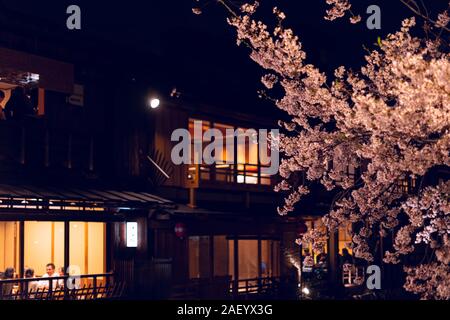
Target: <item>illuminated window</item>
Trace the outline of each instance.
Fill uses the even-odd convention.
[[[305,224],[307,228],[307,230],[313,230],[311,229],[321,230],[326,232],[326,228],[321,219],[317,218],[318,219],[305,221]],[[303,257],[310,255],[314,258],[314,262],[317,263],[317,258],[320,253],[319,251],[315,250],[314,251],[311,243],[310,244],[302,246],[303,254],[302,252]],[[326,244],[324,244],[323,249],[323,253],[327,254],[328,252],[328,248]]]
[[[196,142],[194,134],[195,128],[195,121],[202,121],[202,136],[206,130],[213,128],[219,130],[222,135],[222,154],[214,156],[219,159],[213,166],[200,165],[200,180],[209,180],[213,179],[223,182],[245,184],[255,184],[272,185],[271,175],[261,173],[259,158],[258,132],[254,129],[236,128],[230,125],[219,123],[213,123],[191,118],[189,120],[189,131],[192,137],[191,156],[191,160],[197,159],[201,154],[205,147],[211,143],[211,141],[202,141],[202,152],[198,148],[194,148]],[[233,149],[227,150],[227,142],[233,143]],[[266,155],[270,157],[270,147]],[[228,131],[232,130],[233,135],[230,135]]]
[[[352,249],[351,251],[350,245],[352,242],[352,234],[351,229],[352,231],[352,224],[350,223],[345,224],[347,225],[341,226],[340,225],[338,235],[339,245],[339,253],[342,253],[343,248],[347,249],[350,254],[352,254]]]
[[[410,178],[405,178],[401,179],[397,182],[396,189],[398,193],[407,194],[413,192],[416,187],[417,183],[417,178],[415,177],[408,177]]]
[[[4,272],[6,268],[13,267],[18,273],[19,263],[19,222],[0,222],[0,272]]]
[[[228,259],[229,273],[234,281],[236,277],[234,266],[234,241],[238,241],[238,270],[237,281],[242,282],[239,286],[240,291],[246,290],[245,286],[258,286],[259,271],[261,271],[261,278],[274,277],[278,277],[280,273],[279,269],[280,261],[280,256],[279,241],[269,240],[261,240],[261,255],[260,260],[258,254],[258,240],[246,240],[241,239],[237,240],[228,240]]]
[[[196,119],[189,118],[189,130],[191,138],[191,143],[190,156],[191,162],[194,166],[196,162],[199,162],[195,160],[203,159],[203,150],[210,142],[202,140],[204,134],[211,126],[209,121],[205,121]],[[211,176],[211,170],[206,166],[200,164],[200,180],[210,180]],[[200,120],[202,124],[201,131],[201,136],[199,141],[195,134],[195,123]],[[197,144],[201,143],[201,145]]]
[[[203,150],[209,142],[203,141],[203,136],[205,132],[209,129],[210,129],[210,122],[197,119],[189,119],[189,131],[191,138],[191,163],[195,163],[197,158],[198,159],[202,159],[202,154]],[[195,123],[200,121],[202,125],[201,130],[201,135],[200,140],[196,138],[198,138],[195,134]],[[199,143],[202,143],[201,148],[196,148],[195,145]]]
[[[214,123],[214,128],[219,130],[221,133],[223,138],[222,143],[222,154],[220,155],[216,155],[216,156],[219,160],[218,165],[227,163],[234,163],[234,150],[231,150],[231,152],[227,152],[227,147],[226,145],[227,141],[232,141],[230,142],[234,143],[234,128],[231,126],[223,124],[218,123]],[[227,129],[229,132],[233,132],[233,134],[229,135],[227,133]]]
[[[58,269],[64,266],[64,222],[45,222],[25,221],[24,237],[25,241],[24,245],[25,253],[24,251],[25,268],[31,268],[35,270],[35,275],[40,276],[46,273],[46,265],[53,262]]]
[[[231,126],[215,123],[213,128],[219,129],[223,137],[222,150],[223,148],[222,155],[216,155],[220,161],[216,163],[215,168],[215,177],[217,181],[228,182],[234,182],[234,176],[233,172],[234,166],[234,128]],[[233,146],[232,150],[227,151],[227,141],[233,141]],[[233,134],[228,136],[227,131],[227,129],[230,133],[232,129]]]
[[[81,274],[100,274],[105,272],[105,223],[81,222],[70,222],[70,235],[69,233],[70,241],[70,265],[79,267]]]
[[[264,277],[279,277],[279,263],[280,265],[279,256],[279,241],[265,240],[261,240],[261,275],[264,279]]]
[[[46,273],[46,265],[49,263],[54,263],[57,269],[63,268],[65,263],[64,258],[65,244],[65,233],[64,222],[24,221],[24,265],[25,269],[30,268],[34,269],[36,276],[41,276]],[[105,272],[105,259],[106,255],[105,244],[105,223],[77,222],[70,222],[70,239],[69,254],[70,264],[75,267],[82,274],[100,274]],[[14,267],[19,273],[19,243],[20,239],[19,234],[19,222],[0,222],[0,272],[9,267]]]
[[[239,279],[249,279],[258,278],[258,257],[257,240],[238,240],[238,251],[239,267],[238,265],[239,273]]]
[[[237,149],[237,156],[238,164],[249,164],[258,165],[258,134],[256,130],[250,129],[238,128],[239,131]]]

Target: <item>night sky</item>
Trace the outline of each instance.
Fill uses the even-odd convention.
[[[100,46],[92,45],[87,49],[100,56],[111,55],[117,68],[126,69],[131,76],[141,81],[146,81],[168,93],[171,87],[176,86],[186,99],[208,103],[226,108],[269,115],[277,114],[274,105],[257,98],[257,90],[263,88],[259,81],[263,71],[248,58],[248,49],[236,46],[235,32],[225,21],[227,11],[215,1],[175,0],[153,1],[65,1],[25,1],[15,0],[2,3],[12,10],[17,11],[32,20],[36,19],[54,25],[67,40],[73,38],[80,43],[86,38],[99,40]],[[402,18],[414,15],[398,0],[356,0],[352,11],[362,14],[363,21],[356,25],[350,24],[347,18],[332,22],[323,19],[327,6],[324,0],[262,0],[260,12],[268,23],[275,21],[270,13],[273,6],[277,6],[287,14],[286,25],[292,27],[302,42],[307,55],[307,62],[315,64],[328,73],[340,65],[357,68],[362,64],[364,51],[362,46],[372,47],[378,37],[398,29]],[[66,7],[71,4],[78,4],[82,11],[82,31],[69,31],[65,28],[66,18]],[[382,30],[368,30],[365,25],[367,5],[379,4],[382,15]],[[427,8],[436,15],[439,9],[445,7],[447,0],[427,0]],[[192,6],[202,6],[203,14],[195,16],[192,12]],[[243,1],[232,1],[239,6]],[[124,48],[119,52],[118,47]]]

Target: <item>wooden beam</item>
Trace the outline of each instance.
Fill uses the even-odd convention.
[[[233,240],[233,245],[234,251],[233,249],[234,261],[233,259],[234,266],[233,264],[234,270],[233,289],[233,293],[234,297],[237,297],[238,295],[239,274],[239,259],[238,244],[238,240],[236,236]]]
[[[55,260],[55,222],[51,222],[51,257],[50,261],[54,262]]]
[[[209,249],[210,267],[210,279],[212,280],[214,277],[214,271],[215,273],[214,266],[214,235],[212,234],[210,234],[209,239]]]
[[[24,221],[20,221],[19,226],[19,277],[22,278],[24,277],[24,268],[25,266],[24,259],[25,231],[25,223]]]
[[[70,223],[69,221],[65,221],[64,224],[64,272],[67,272],[68,268],[70,264]]]
[[[340,285],[341,279],[339,279],[340,270],[338,269],[340,268],[339,263],[339,248],[338,243],[339,245],[338,236],[338,232],[332,232],[329,237],[328,242],[329,255],[328,253],[329,264],[328,262],[330,272],[329,273],[329,279],[332,285],[337,289]]]
[[[87,275],[89,272],[89,224],[88,222],[84,222],[84,257],[85,255],[84,262],[84,271]]]
[[[112,240],[112,235],[113,235],[112,231],[112,227],[111,223],[104,223],[104,230],[105,239],[104,243],[105,259],[105,272],[109,272],[112,271],[112,260],[114,247],[114,243]]]
[[[29,72],[39,74],[39,85],[44,88],[54,91],[70,94],[73,92],[74,82],[74,66],[71,64],[31,54],[22,51],[18,51],[6,48],[0,47],[0,67],[16,71],[25,72]]]
[[[257,245],[257,259],[258,263],[257,267],[258,275],[258,287],[260,291],[262,285],[261,281],[262,275],[262,245],[261,238],[260,234],[258,234]]]
[[[38,114],[39,116],[43,116],[45,113],[45,89],[41,88],[39,88],[38,91]]]

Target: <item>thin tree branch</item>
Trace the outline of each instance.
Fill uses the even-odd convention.
[[[419,8],[415,2],[410,0],[400,0],[401,2],[417,15],[428,21],[434,25],[438,24],[437,23],[437,22],[433,20],[426,15],[425,15],[421,12]],[[450,29],[445,26],[442,26],[441,29],[446,31],[450,33]],[[416,7],[415,9],[411,3],[411,2],[416,5]]]

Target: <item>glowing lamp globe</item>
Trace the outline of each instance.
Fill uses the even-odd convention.
[[[149,102],[151,108],[154,109],[159,107],[160,105],[160,100],[157,98],[151,98]]]

